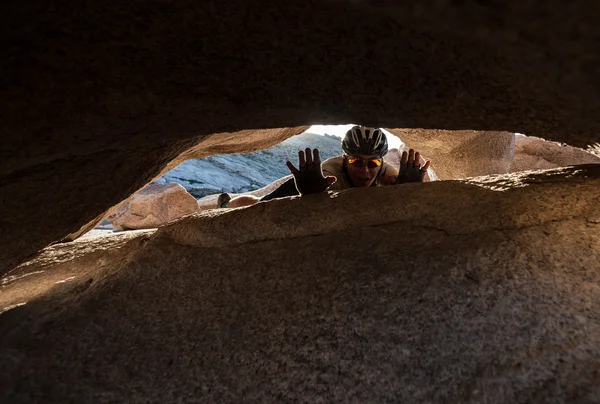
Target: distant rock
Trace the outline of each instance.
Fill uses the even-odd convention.
[[[198,199],[210,195],[225,192],[236,194],[245,193],[260,189],[285,176],[291,174],[284,163],[288,160],[296,163],[298,158],[298,151],[307,147],[318,148],[322,160],[341,155],[341,139],[335,136],[321,135],[306,132],[300,135],[294,136],[279,144],[268,149],[246,154],[232,154],[211,156],[203,159],[188,160],[167,173],[155,182],[160,183],[176,182],[183,185],[188,192]]]
[[[123,203],[108,217],[108,221],[118,230],[140,229],[155,228],[186,215],[196,212],[198,209],[198,204],[195,198],[187,192],[185,188],[179,184],[172,183],[164,184],[157,184],[153,183],[146,186],[136,193],[128,200]]]
[[[112,233],[117,230],[116,229],[109,221],[105,219],[93,229],[85,233],[80,237],[87,237],[91,236],[104,235]]]
[[[536,137],[520,135],[516,137],[515,150],[515,155],[511,169],[512,172],[531,170],[548,169],[573,165],[583,164],[600,163],[600,157],[593,154],[582,149],[555,142],[549,141]]]

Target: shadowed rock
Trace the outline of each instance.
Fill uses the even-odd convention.
[[[216,153],[231,153],[235,151],[253,151],[271,146],[303,131],[305,127],[214,134],[206,137],[196,137],[184,142],[161,143],[151,147],[141,144],[131,149],[118,152],[113,148],[116,143],[104,152],[56,160],[0,179],[0,204],[4,212],[0,229],[0,267],[6,268],[0,274],[13,267],[25,257],[58,240],[69,241],[75,239],[93,228],[114,209],[146,184],[189,158],[206,156]],[[26,206],[41,197],[36,209],[28,211]],[[125,179],[134,172],[142,175],[132,182]],[[76,194],[82,198],[78,201],[72,199]]]
[[[511,172],[530,170],[534,170],[547,169],[572,165],[585,164],[600,164],[600,157],[584,150],[555,142],[547,141],[538,137],[524,136],[520,136],[516,138],[515,149],[515,156],[511,168]]]
[[[600,106],[598,64],[599,3],[593,0],[560,3],[526,0],[514,3],[437,1],[433,2],[272,1],[264,0],[244,3],[220,1],[157,3],[135,0],[126,3],[77,1],[58,3],[36,0],[25,2],[3,2],[0,12],[0,33],[3,40],[1,85],[0,204],[3,214],[0,229],[0,271],[4,272],[28,255],[55,241],[80,235],[109,210],[161,173],[173,160],[213,134],[215,153],[222,139],[232,145],[245,142],[243,133],[237,139],[229,134],[242,130],[295,127],[299,125],[356,122],[373,126],[504,131],[531,134],[581,147],[598,142]],[[258,148],[281,141],[269,136]],[[234,151],[248,150],[242,145]]]
[[[600,303],[600,205],[597,200],[600,183],[600,165],[537,172],[346,191],[263,203],[247,208],[204,212],[151,232],[98,237],[53,247],[4,278],[0,322],[0,400],[4,402],[99,402],[170,402],[185,399],[201,402],[547,402],[597,402],[600,398],[600,320],[595,309]]]

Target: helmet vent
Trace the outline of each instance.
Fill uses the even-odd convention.
[[[347,132],[342,142],[342,148],[344,152],[349,155],[377,155],[382,157],[387,153],[388,145],[386,137],[382,130],[378,128],[359,126],[361,125],[356,125]]]

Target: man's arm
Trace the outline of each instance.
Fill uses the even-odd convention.
[[[270,193],[260,198],[260,201],[265,201],[277,198],[288,197],[299,195],[299,193],[296,187],[293,176],[292,178],[290,178]]]

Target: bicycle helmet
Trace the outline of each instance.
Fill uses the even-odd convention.
[[[356,125],[348,131],[342,141],[342,150],[349,155],[375,155],[382,157],[388,152],[388,144],[386,136],[380,128],[375,128]]]

